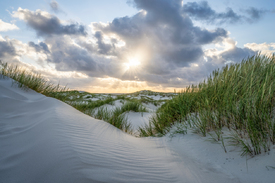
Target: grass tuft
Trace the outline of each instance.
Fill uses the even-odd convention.
[[[21,67],[7,64],[0,61],[0,77],[3,79],[7,78],[12,78],[17,83],[18,87],[26,90],[31,89],[39,93],[43,94],[47,96],[55,97],[57,93],[58,92],[62,92],[67,91],[67,87],[62,87],[58,84],[59,85],[55,85],[46,80],[42,75]]]
[[[173,124],[177,122],[186,124],[195,131],[205,137],[210,131],[214,131],[215,139],[223,141],[221,130],[224,126],[232,132],[231,139],[235,145],[240,146],[242,150],[241,156],[250,155],[255,155],[270,151],[270,145],[275,143],[275,127],[274,116],[275,94],[275,56],[261,56],[260,54],[245,59],[240,63],[228,65],[221,69],[216,70],[204,81],[196,85],[190,86],[167,102],[158,109],[156,115],[150,119],[150,125],[140,128],[141,136],[153,136],[157,134],[165,135]]]

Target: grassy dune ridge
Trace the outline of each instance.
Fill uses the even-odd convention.
[[[80,111],[97,119],[100,119],[105,121],[130,134],[134,135],[131,123],[128,119],[126,113],[130,111],[135,112],[149,112],[145,106],[144,108],[144,104],[152,104],[157,107],[161,105],[169,99],[166,98],[171,98],[176,94],[172,93],[168,93],[154,92],[146,90],[141,91],[129,94],[92,94],[87,92],[71,91],[64,92],[60,92],[56,97],[72,106]],[[123,105],[119,107],[115,107],[115,108],[111,110],[106,107],[106,105],[114,105],[115,101],[120,101]],[[155,100],[149,97],[149,96],[153,97],[154,96],[159,96],[163,97]],[[93,99],[100,99],[100,100],[93,101]]]
[[[67,88],[62,86],[53,84],[46,79],[40,74],[25,68],[10,64],[4,63],[0,60],[0,78],[4,79],[6,77],[12,78],[18,85],[18,87],[22,88],[27,90],[28,88],[32,89],[37,92],[45,95],[54,97],[57,91],[58,92],[62,92],[67,91]]]
[[[266,56],[256,55],[243,60],[243,62],[226,66],[220,70],[216,70],[205,80],[196,86],[192,85],[159,108],[155,116],[150,121],[148,125],[139,129],[141,136],[150,136],[165,135],[169,130],[172,124],[179,122],[185,124],[186,128],[190,128],[203,136],[212,131],[212,136],[216,141],[221,141],[224,146],[224,139],[222,129],[227,128],[230,132],[230,136],[226,138],[230,141],[230,145],[239,146],[242,148],[242,155],[255,155],[270,151],[271,144],[275,144],[275,128],[274,115],[275,93],[275,56]]]
[[[125,113],[129,111],[140,112],[147,112],[146,108],[142,106],[142,102],[148,103],[149,102],[154,102],[157,106],[157,103],[163,101],[152,101],[146,98],[142,98],[142,101],[137,100],[126,97],[126,95],[117,95],[117,97],[113,98],[109,95],[105,98],[95,101],[82,101],[84,100],[83,96],[86,94],[87,98],[93,97],[97,94],[92,94],[85,92],[81,94],[80,92],[76,91],[69,91],[69,89],[65,87],[61,87],[59,84],[55,85],[50,82],[40,74],[25,68],[10,64],[4,63],[0,61],[0,79],[12,78],[18,86],[18,87],[26,90],[31,89],[46,96],[53,97],[62,101],[70,105],[80,111],[95,118],[105,120],[105,121],[126,132],[132,134],[131,125],[125,115]],[[103,105],[115,103],[113,102],[120,99],[127,100],[121,107],[117,107],[112,111],[108,111],[106,108],[102,107]],[[138,95],[138,92],[134,94],[134,95]],[[97,111],[94,109],[98,109]]]
[[[187,129],[191,129],[195,132],[205,136],[209,134],[214,141],[220,142],[226,152],[225,140],[231,145],[241,147],[242,152],[241,156],[248,155],[253,156],[265,152],[269,152],[272,144],[275,145],[275,123],[274,119],[275,89],[275,56],[268,56],[256,55],[243,60],[241,63],[228,65],[221,69],[216,70],[205,80],[199,84],[190,86],[180,93],[176,95],[166,94],[173,98],[167,101],[159,108],[154,116],[150,119],[149,124],[139,128],[139,133],[141,137],[152,136],[162,136],[168,133],[174,123],[179,123]],[[142,112],[147,112],[141,103],[151,103],[156,105],[160,105],[166,100],[161,100],[157,101],[147,97],[149,95],[162,95],[159,93],[148,91],[143,91],[131,94],[134,95],[145,94],[139,99],[128,97],[127,94],[114,97],[107,95],[106,97],[96,101],[84,100],[98,95],[85,92],[81,94],[77,91],[70,91],[65,87],[60,87],[49,82],[42,76],[26,69],[0,62],[0,77],[4,78],[9,77],[15,80],[20,88],[26,89],[30,88],[47,96],[53,97],[65,102],[82,112],[98,119],[102,119],[122,130],[128,133],[132,133],[131,125],[125,116],[125,112],[129,111]],[[117,100],[125,101],[121,107],[117,107],[113,110],[109,111],[102,105],[112,104]],[[178,129],[182,133],[186,133],[186,130]],[[230,134],[224,134],[224,130],[228,130]]]

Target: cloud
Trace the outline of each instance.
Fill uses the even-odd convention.
[[[253,23],[259,20],[265,13],[270,12],[266,10],[260,10],[253,7],[243,10],[244,14],[238,14],[232,9],[228,7],[225,12],[219,13],[212,9],[209,5],[207,1],[202,1],[200,2],[189,2],[183,5],[182,12],[188,14],[188,15],[196,20],[200,20],[204,21],[208,23],[216,23],[220,24],[227,23],[231,24],[244,22]]]
[[[48,44],[43,43],[45,42],[41,42],[38,44],[33,43],[35,42],[30,42],[28,43],[29,47],[33,47],[37,53],[38,52],[50,53],[49,49],[47,45]]]
[[[184,12],[193,17],[199,20],[206,20],[210,18],[210,17],[214,17],[216,14],[216,12],[209,6],[207,1],[203,1],[199,3],[195,2],[188,2],[188,3],[183,5],[183,12]]]
[[[221,41],[224,40],[222,39],[228,37],[228,33],[225,29],[219,28],[216,29],[211,31],[204,29],[200,29],[202,30],[196,29],[198,30],[197,37],[197,41],[198,43],[203,45],[204,44],[208,44]]]
[[[66,25],[62,24],[60,20],[55,16],[50,14],[47,12],[39,10],[37,10],[34,12],[27,9],[18,8],[18,10],[13,12],[13,17],[15,17],[25,21],[29,27],[33,28],[36,32],[38,37],[39,36],[43,36],[62,35],[80,35],[85,36],[88,34],[87,33],[84,26],[77,23],[73,23]]]
[[[39,65],[41,65],[45,64],[45,62],[49,61],[51,54],[49,47],[43,42],[36,44],[34,42],[30,42],[27,44],[15,39],[10,39],[7,37],[3,38],[0,34],[0,59],[4,62],[8,62],[15,63],[21,65],[27,65],[29,64],[24,64],[24,61],[31,62],[29,61],[35,62]]]
[[[245,47],[250,49],[254,51],[260,52],[262,54],[266,55],[270,55],[275,54],[275,43],[263,43],[259,44],[255,43],[248,43],[244,45]]]
[[[162,0],[153,0],[149,1],[143,0],[134,0],[135,6],[141,10],[140,12],[132,17],[127,17],[117,18],[107,25],[103,25],[99,23],[94,23],[93,27],[106,35],[110,34],[114,34],[121,38],[126,44],[127,49],[134,51],[139,47],[146,48],[150,52],[148,60],[151,62],[158,63],[154,58],[165,58],[166,62],[180,66],[186,66],[190,63],[203,56],[202,45],[211,43],[228,36],[227,31],[221,28],[213,30],[209,30],[194,26],[191,20],[188,16],[181,16],[181,1],[174,0],[170,1]]]
[[[0,41],[0,57],[1,59],[7,56],[16,56],[16,52],[15,48],[12,43],[13,42],[7,41]]]
[[[254,55],[258,53],[257,52],[245,47],[243,48],[241,48],[235,47],[231,49],[224,52],[220,55],[225,61],[225,63],[228,62],[232,62],[237,63],[242,61],[242,60]]]
[[[102,32],[98,31],[97,31],[94,36],[96,37],[94,38],[97,38],[98,51],[101,55],[102,54],[106,55],[111,54],[112,49],[115,48],[115,45],[113,44],[106,44],[103,39],[103,35]],[[113,40],[113,43],[117,42],[114,40]]]
[[[213,44],[220,41],[228,37],[228,32],[222,28],[218,28],[211,30],[206,29],[195,26],[189,16],[183,15],[181,8],[181,1],[177,0],[173,0],[169,1],[165,0],[135,0],[133,5],[141,11],[132,17],[124,17],[116,18],[111,22],[107,24],[97,23],[92,23],[91,27],[95,32],[95,37],[98,39],[97,44],[100,48],[100,40],[104,37],[110,37],[114,35],[117,39],[125,42],[125,46],[121,47],[111,47],[111,44],[105,47],[106,52],[100,52],[107,57],[111,48],[116,54],[118,62],[122,63],[133,57],[138,59],[141,63],[139,67],[134,72],[128,71],[122,75],[114,74],[109,74],[108,76],[124,80],[128,80],[145,81],[151,84],[160,84],[168,86],[171,85],[175,86],[188,82],[182,77],[186,77],[186,73],[182,73],[183,68],[187,73],[190,68],[194,69],[194,64],[203,60],[204,55],[203,46],[209,44]]]
[[[242,48],[235,46],[238,44],[233,39],[229,38],[226,39],[225,38],[220,46],[221,50],[219,50],[215,48],[205,50],[205,57],[207,61],[207,62],[212,63],[212,64],[217,66],[217,68],[220,67],[224,66],[225,64],[234,63],[240,63],[242,60],[247,58],[248,57],[255,55],[260,51],[256,49],[253,50],[245,45],[244,48]]]
[[[51,1],[49,4],[51,8],[51,10],[55,12],[56,13],[60,12],[60,8],[58,3],[55,1]]]
[[[20,8],[12,15],[25,21],[27,25],[35,30],[38,36],[42,36],[43,41],[38,43],[18,44],[14,46],[16,54],[35,60],[42,67],[50,66],[56,73],[70,73],[71,77],[75,72],[79,76],[73,79],[59,76],[62,81],[77,87],[81,85],[94,92],[98,90],[102,91],[106,87],[118,93],[118,88],[134,88],[141,89],[142,87],[163,90],[167,88],[182,88],[190,84],[196,84],[204,78],[215,69],[219,68],[230,62],[238,62],[250,55],[257,53],[255,46],[247,45],[243,48],[238,47],[235,41],[229,37],[229,32],[223,28],[206,29],[193,24],[192,15],[183,11],[182,0],[134,0],[132,5],[140,11],[132,16],[119,17],[108,23],[90,23],[90,31],[76,23],[65,24],[55,16],[40,10],[32,11]],[[236,14],[231,8],[223,13],[217,13],[207,3],[202,6],[198,3],[191,6],[199,6],[192,11],[202,20],[206,17],[215,17],[210,21],[229,22],[244,21],[244,16]],[[244,14],[255,19],[261,18],[261,13],[257,14],[256,9],[250,9]],[[48,74],[51,78],[58,79],[58,74]],[[139,62],[136,67],[129,63],[133,60]],[[17,49],[21,46],[21,52]]]
[[[253,7],[251,7],[249,8],[245,10],[244,10],[249,16],[250,17],[246,17],[246,19],[248,22],[253,23],[259,20],[263,15],[264,14],[268,12],[269,12],[271,11],[261,10],[257,9]]]
[[[12,24],[4,22],[0,19],[0,32],[3,31],[18,30],[19,28],[14,24]]]
[[[44,42],[51,46],[50,52],[52,53],[48,55],[48,62],[56,64],[55,65],[56,70],[61,71],[76,71],[81,72],[92,77],[96,76],[97,77],[105,77],[109,75],[113,75],[114,72],[118,71],[116,65],[115,67],[115,62],[110,59],[100,56],[100,54],[95,51],[91,52],[83,47],[76,43],[75,38],[71,38],[67,36],[59,37],[51,37],[46,39]]]
[[[18,44],[17,44],[19,41],[12,39],[12,40],[6,37],[7,38],[3,38],[0,34],[0,60],[4,62],[17,63],[17,64],[21,62],[20,61],[21,52],[20,48],[17,48]]]

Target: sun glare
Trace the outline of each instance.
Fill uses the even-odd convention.
[[[140,65],[140,63],[138,59],[134,58],[133,58],[129,60],[129,65],[131,66],[135,66],[133,67]]]
[[[126,68],[127,70],[131,68],[135,68],[139,66],[140,65],[140,61],[136,58],[133,58],[129,59],[127,63],[125,63]]]

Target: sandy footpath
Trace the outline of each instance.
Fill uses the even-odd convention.
[[[203,148],[207,148],[207,143],[202,144],[200,137],[194,134],[184,137],[176,137],[172,139],[168,137],[158,138],[137,138],[125,133],[111,125],[101,120],[97,120],[78,111],[66,104],[53,98],[46,97],[31,90],[25,91],[14,86],[11,86],[11,79],[0,80],[0,182],[6,183],[23,182],[133,182],[146,182],[150,183],[157,182],[178,182],[187,183],[198,182],[207,183],[252,182],[247,178],[243,179],[240,174],[234,172],[230,172],[225,168],[210,160],[217,158],[220,159],[226,158],[227,154],[214,157],[211,153],[207,156],[208,160],[204,160],[203,153],[194,151],[200,147],[196,147],[186,141],[189,137],[190,142],[198,142]],[[266,171],[262,174],[266,178],[257,180],[266,180],[262,182],[270,182],[275,175],[275,171]],[[221,150],[220,154],[225,154],[218,145],[213,145],[213,151]],[[240,157],[235,152],[234,156]],[[198,157],[194,155],[203,156]]]

